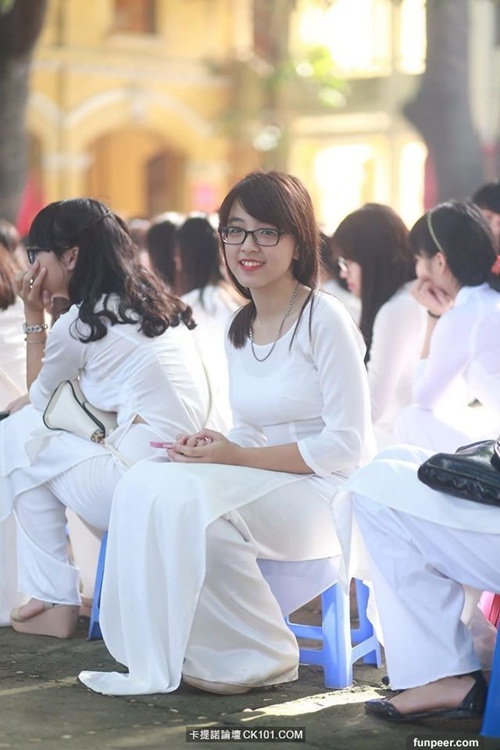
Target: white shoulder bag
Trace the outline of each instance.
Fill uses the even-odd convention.
[[[117,413],[100,410],[88,402],[80,387],[78,380],[64,380],[57,387],[50,398],[43,415],[43,421],[46,427],[52,430],[64,430],[98,443],[103,443],[106,437],[117,428]]]

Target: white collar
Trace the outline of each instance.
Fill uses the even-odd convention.
[[[454,303],[454,307],[464,303],[470,299],[474,295],[479,292],[481,292],[490,288],[488,283],[484,283],[476,286],[465,286],[461,287],[455,298]]]

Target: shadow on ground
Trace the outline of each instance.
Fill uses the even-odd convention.
[[[278,746],[285,748],[324,748],[328,750],[405,750],[412,747],[425,747],[414,743],[431,735],[443,739],[478,739],[479,722],[451,722],[447,724],[391,725],[365,715],[363,701],[384,693],[380,678],[385,671],[366,666],[355,666],[355,682],[352,688],[338,691],[324,690],[322,670],[311,667],[301,667],[299,681],[281,687],[254,691],[246,695],[225,697],[207,695],[185,685],[174,693],[149,696],[125,697],[107,697],[95,694],[75,679],[81,670],[114,670],[119,669],[101,641],[86,641],[88,621],[82,618],[75,638],[63,641],[45,637],[20,635],[8,628],[0,628],[0,748],[55,750],[110,750],[147,748],[151,750],[190,750],[228,746],[233,750],[253,747],[270,748],[270,742],[245,742],[241,740],[243,730],[253,729],[270,731],[285,727],[289,730],[305,727],[306,742],[279,741]],[[199,741],[186,743],[186,726],[198,732]],[[500,741],[482,741],[484,750],[500,749]],[[207,737],[221,737],[208,742]]]

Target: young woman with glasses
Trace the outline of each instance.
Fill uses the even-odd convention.
[[[333,234],[332,243],[339,265],[341,277],[345,279],[352,294],[361,300],[360,328],[367,345],[366,361],[369,381],[372,417],[377,445],[381,449],[394,441],[393,426],[399,412],[411,402],[411,386],[425,334],[425,312],[410,294],[411,284],[415,277],[415,261],[409,245],[408,231],[401,218],[388,206],[371,203],[346,216]]]
[[[299,647],[258,564],[259,559],[280,563],[283,586],[295,595],[294,576],[307,580],[308,563],[327,557],[339,563],[340,552],[331,510],[332,500],[343,480],[360,462],[370,430],[368,390],[363,362],[364,344],[349,314],[333,296],[317,292],[319,235],[310,197],[300,180],[280,172],[255,172],[238,181],[223,201],[219,213],[221,239],[229,276],[247,303],[234,315],[228,333],[227,347],[234,426],[227,437],[208,429],[180,436],[162,463],[146,461],[130,470],[115,494],[101,604],[101,625],[107,647],[117,660],[128,667],[129,674],[83,672],[79,678],[95,691],[112,694],[169,692],[178,688],[182,678],[190,685],[216,694],[244,693],[253,688],[297,679]],[[310,591],[288,603],[290,612],[328,586],[309,575]]]
[[[202,428],[208,412],[208,391],[206,379],[189,330],[194,325],[189,308],[171,294],[140,266],[125,222],[97,200],[83,198],[51,203],[36,216],[30,230],[28,253],[31,266],[17,281],[24,302],[29,404],[0,423],[0,519],[14,510],[18,528],[18,588],[33,598],[10,614],[11,626],[19,632],[69,637],[75,629],[79,608],[78,571],[68,560],[65,511],[70,508],[96,529],[107,529],[112,496],[117,482],[129,465],[156,452],[149,442],[173,440],[178,433]],[[41,415],[60,381],[77,379],[87,401],[100,409],[116,413],[118,426],[103,443],[94,443],[71,432],[45,428]],[[43,314],[54,296],[69,299],[70,307],[49,330]]]

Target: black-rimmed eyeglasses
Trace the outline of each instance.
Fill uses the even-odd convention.
[[[337,259],[337,263],[339,268],[341,272],[346,273],[348,273],[349,269],[349,261],[342,257],[338,257]]]
[[[45,248],[42,248],[38,246],[26,246],[26,251],[29,263],[32,265],[35,263],[38,253],[43,252],[49,252],[49,250]]]
[[[233,226],[219,227],[219,232],[222,240],[225,244],[234,245],[239,245],[244,243],[248,235],[251,235],[255,243],[260,246],[272,247],[278,244],[282,235],[287,234],[287,231],[269,228],[261,228],[253,230],[246,230],[242,228]]]

